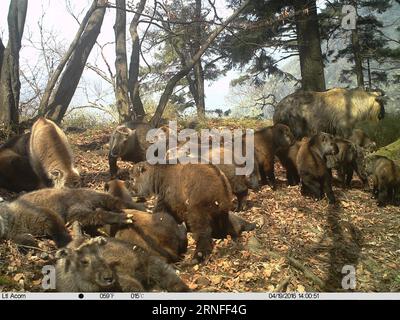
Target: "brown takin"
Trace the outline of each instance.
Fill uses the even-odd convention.
[[[30,132],[28,132],[23,134],[15,136],[6,141],[5,143],[0,146],[0,151],[6,149],[11,150],[19,155],[24,157],[28,157],[29,155],[29,148]]]
[[[300,149],[299,149],[296,162],[301,182],[301,192],[303,195],[307,195],[320,199],[322,199],[325,193],[330,204],[334,204],[336,200],[332,188],[331,177],[326,164],[326,155],[334,155],[338,153],[338,148],[332,135],[325,133],[320,133],[310,138],[310,140],[301,145]]]
[[[297,141],[293,144],[287,148],[282,148],[277,151],[277,156],[286,171],[287,180],[287,184],[292,186],[300,184],[300,178],[298,172],[296,161],[297,161],[297,155],[301,145],[309,140],[309,138],[304,137],[301,141]]]
[[[369,152],[376,151],[377,147],[376,143],[362,130],[360,129],[354,129],[349,139],[351,142],[358,146],[363,148],[367,151]]]
[[[179,225],[171,215],[163,212],[158,212],[151,214],[137,210],[123,210],[133,221],[131,225],[122,227],[118,227],[114,226],[109,230],[109,234],[118,238],[140,246],[153,254],[162,256],[170,262],[175,262],[179,260],[181,255],[187,251],[187,231],[183,224]],[[120,180],[112,180],[106,183],[106,188],[109,193],[134,207],[138,204],[134,204],[125,183]]]
[[[30,138],[29,149],[30,162],[34,171],[42,180],[44,184],[48,184],[49,180],[53,186],[57,188],[68,187],[80,187],[80,176],[76,168],[74,167],[73,154],[65,134],[53,121],[43,118],[39,118],[33,125]]]
[[[246,209],[247,204],[248,190],[250,189],[257,190],[259,186],[259,174],[257,165],[249,174],[244,174],[245,172],[240,173],[239,175],[238,170],[245,171],[245,165],[239,165],[234,161],[236,160],[234,154],[236,152],[233,145],[225,145],[218,148],[209,148],[207,152],[202,157],[206,159],[211,164],[214,158],[219,159],[219,164],[215,164],[218,169],[221,170],[228,180],[232,189],[233,194],[237,197],[238,202],[237,207],[237,211],[241,211]]]
[[[372,194],[377,200],[378,206],[384,206],[389,203],[396,203],[396,197],[400,191],[400,168],[390,159],[386,157],[378,155],[372,155],[367,157],[366,156],[365,165],[366,171],[369,176],[372,180],[373,186]]]
[[[282,124],[278,124],[273,126],[268,127],[258,130],[254,134],[255,165],[258,167],[258,171],[261,179],[261,184],[269,184],[274,190],[276,186],[274,168],[275,154],[282,148],[287,148],[295,142],[295,140],[288,126]]]
[[[150,213],[129,209],[123,211],[132,219],[133,223],[128,226],[120,228],[115,235],[116,238],[138,245],[154,255],[158,255],[165,258],[169,262],[176,262],[180,260],[182,254],[184,254],[187,250],[187,244],[188,244],[186,227],[182,224],[178,225],[174,218],[169,213],[161,212]]]
[[[149,124],[142,122],[127,122],[117,127],[112,134],[110,140],[110,149],[108,158],[109,162],[110,174],[112,178],[116,178],[118,171],[117,161],[119,158],[123,161],[128,161],[136,163],[146,160],[146,150],[150,144],[146,140],[147,132],[152,128]]]
[[[326,132],[331,134],[338,135],[348,138],[351,134],[357,122],[362,121],[369,121],[376,122],[383,118],[385,114],[383,93],[379,91],[372,91],[368,92],[359,88],[354,89],[334,88],[323,92],[307,91],[299,90],[281,100],[276,107],[273,118],[274,124],[281,123],[289,126],[297,140],[305,136],[309,137],[320,132]]]
[[[215,148],[211,148],[211,137],[205,146],[200,144],[200,142],[181,144],[176,148],[167,150],[166,159],[169,161],[173,160],[182,161],[184,156],[186,162],[207,163],[219,163],[214,165],[226,176],[231,186],[233,194],[237,197],[238,202],[236,210],[241,211],[245,209],[247,205],[248,190],[250,189],[257,190],[259,186],[259,178],[258,167],[255,167],[249,174],[245,174],[245,172],[238,174],[237,170],[245,171],[244,165],[239,165],[235,163],[234,150],[233,144],[228,144]],[[196,154],[193,155],[187,151],[196,150]]]
[[[64,222],[68,222],[79,221],[85,227],[92,227],[94,228],[108,224],[125,224],[132,222],[121,209],[126,208],[124,204],[120,199],[116,198],[111,195],[106,193],[84,188],[71,189],[67,188],[59,189],[47,188],[25,194],[17,198],[54,211],[60,215]]]
[[[20,200],[16,200],[12,202],[0,204],[0,239],[9,239],[19,244],[33,246],[37,245],[34,237],[49,237],[54,240],[58,247],[62,247],[68,244],[72,240],[66,228],[62,219],[57,214],[50,210],[36,206],[26,201]]]
[[[2,150],[0,147],[0,187],[13,191],[17,192],[24,191],[31,191],[36,189],[40,187],[40,182],[38,177],[33,170],[31,166],[28,158],[20,155],[15,152],[11,149],[6,148]]]
[[[213,250],[212,234],[214,229],[229,230],[229,212],[233,207],[233,196],[229,182],[223,173],[213,165],[199,164],[151,165],[143,161],[132,168],[131,175],[132,191],[139,196],[157,195],[157,203],[154,211],[165,211],[170,213],[178,223],[185,222],[189,231],[193,232],[196,244],[193,262],[198,262],[205,259]]]
[[[180,292],[190,291],[186,284],[178,277],[174,269],[161,259],[155,256],[150,255],[146,250],[117,239],[100,237],[92,239],[85,239],[82,234],[77,223],[73,224],[73,240],[68,247],[57,252],[56,275],[56,286],[58,291],[65,292],[90,292],[113,291],[132,292],[158,290]]]
[[[365,171],[364,162],[364,150],[360,147],[354,144],[348,140],[336,137],[335,142],[338,147],[338,153],[334,155],[326,155],[328,169],[336,169],[337,171],[339,180],[342,184],[343,188],[350,187],[354,171],[356,172],[361,181],[364,187],[368,183],[367,176]]]

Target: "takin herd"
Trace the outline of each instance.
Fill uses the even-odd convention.
[[[400,170],[393,161],[385,157],[368,154],[376,149],[376,145],[361,129],[354,129],[355,123],[361,120],[380,120],[385,114],[380,92],[369,92],[359,89],[333,89],[322,93],[298,91],[282,100],[275,109],[274,125],[254,131],[254,170],[246,175],[236,175],[237,164],[151,164],[146,161],[146,151],[150,144],[145,138],[151,126],[143,122],[131,122],[120,125],[112,133],[108,158],[111,180],[105,183],[103,192],[81,187],[80,175],[74,164],[73,154],[65,133],[51,120],[40,118],[33,124],[30,132],[12,138],[0,146],[0,187],[17,192],[25,191],[13,201],[0,203],[0,239],[9,239],[22,246],[36,246],[38,237],[47,237],[53,240],[59,249],[56,255],[56,290],[64,292],[136,291],[189,291],[188,287],[176,273],[171,264],[179,261],[186,252],[188,244],[187,233],[192,233],[196,246],[191,263],[202,263],[212,254],[213,240],[227,237],[238,238],[242,232],[254,230],[256,226],[232,211],[241,211],[246,208],[249,189],[257,190],[261,185],[269,184],[272,191],[276,189],[274,163],[277,158],[286,170],[288,186],[300,184],[301,195],[322,199],[325,195],[332,206],[336,201],[332,186],[332,170],[336,171],[343,188],[349,187],[355,172],[366,187],[370,178],[373,185],[372,196],[377,199],[377,205],[396,204],[396,194],[400,187]],[[134,163],[127,181],[118,180],[118,163],[119,159]],[[154,195],[156,202],[151,214],[147,211],[143,201]],[[225,155],[228,151],[221,144],[218,152]],[[140,200],[133,201],[133,196]]]

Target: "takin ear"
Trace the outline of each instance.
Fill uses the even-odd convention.
[[[51,178],[55,180],[60,180],[63,176],[63,175],[62,171],[55,169],[57,170],[52,170],[50,173]]]
[[[145,166],[141,165],[140,165],[138,169],[138,170],[140,174],[145,172],[146,170]]]

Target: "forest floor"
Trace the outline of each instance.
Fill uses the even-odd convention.
[[[229,238],[224,240],[216,240],[212,255],[206,263],[193,266],[186,265],[194,251],[194,240],[189,235],[189,248],[184,260],[175,265],[181,277],[194,291],[229,292],[304,291],[333,292],[347,291],[341,286],[343,278],[354,267],[357,287],[351,291],[372,292],[400,292],[400,207],[390,206],[379,209],[368,191],[362,189],[360,180],[354,180],[351,189],[344,190],[335,183],[334,190],[338,200],[338,206],[329,206],[326,200],[316,201],[300,196],[299,187],[287,187],[284,172],[280,166],[276,163],[276,172],[278,187],[274,192],[267,185],[259,191],[249,193],[250,208],[238,214],[246,219],[257,223],[257,227],[254,231],[246,232],[236,241]],[[39,242],[39,249],[28,249],[26,253],[9,241],[0,242],[0,291],[41,291],[42,266],[54,263],[55,246],[51,240],[44,240]],[[77,166],[81,173],[85,187],[103,190],[105,181],[109,180],[107,154],[109,137],[112,129],[90,129],[85,132],[69,134],[69,138],[76,157]],[[0,189],[0,196],[6,200],[11,200],[18,195]],[[129,168],[130,164],[119,162],[120,168]]]

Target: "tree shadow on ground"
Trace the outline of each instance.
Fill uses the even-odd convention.
[[[328,277],[325,283],[325,291],[342,291],[342,279],[347,274],[342,274],[342,270],[345,265],[353,266],[355,270],[358,262],[362,246],[362,238],[361,231],[354,226],[351,222],[342,220],[341,219],[340,215],[343,211],[337,207],[329,207],[327,211],[327,225],[326,236],[331,239],[332,243],[328,249],[329,259]]]

